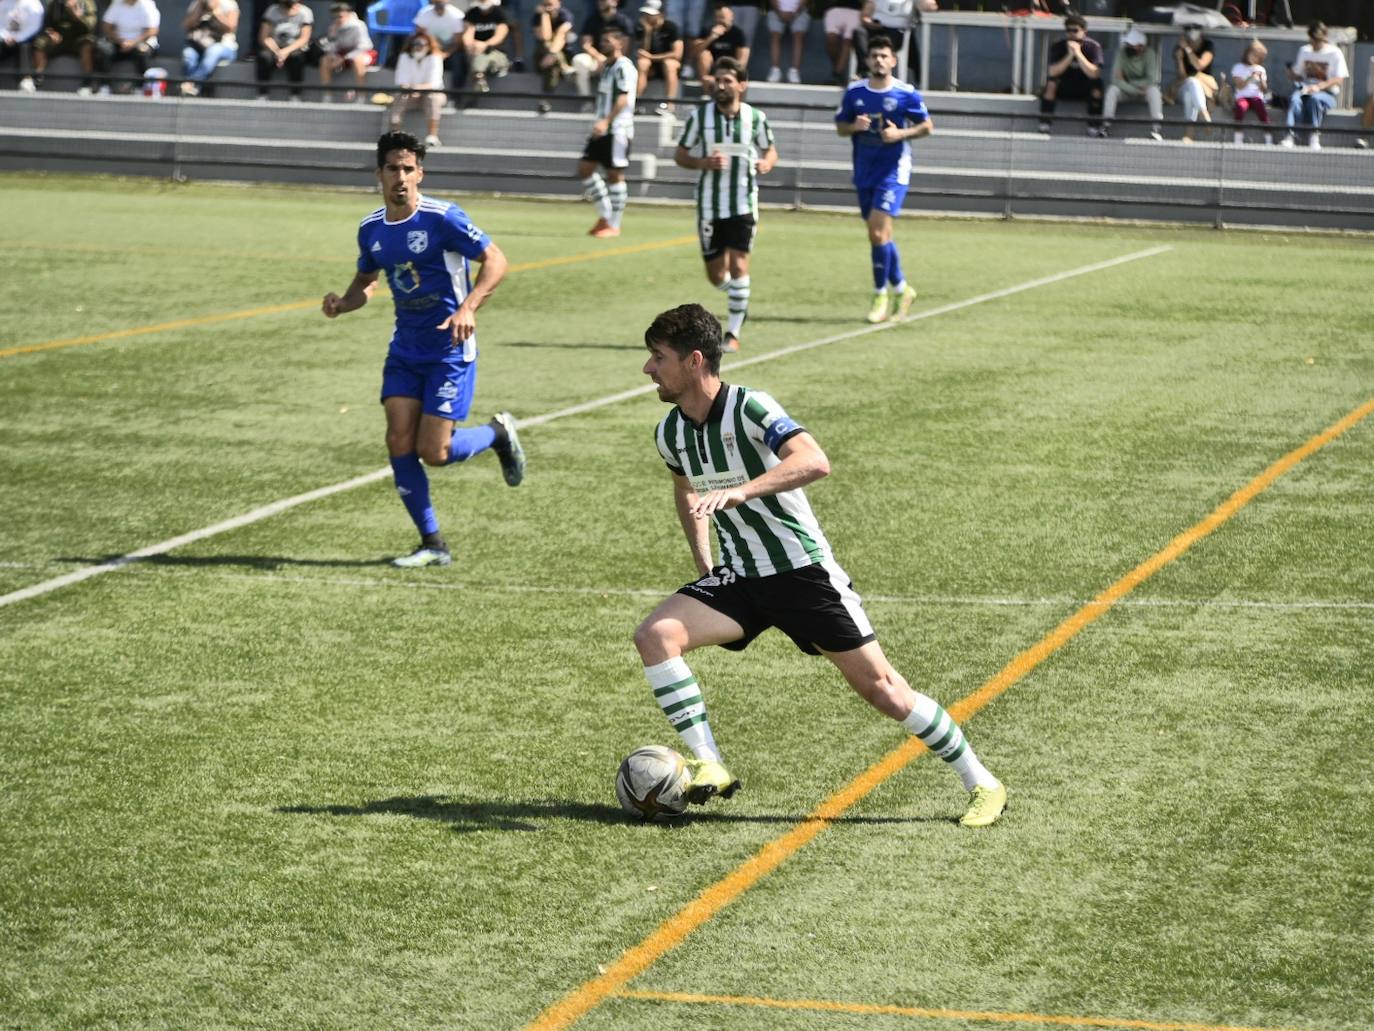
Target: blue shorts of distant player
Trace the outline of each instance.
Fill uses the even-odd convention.
[[[878,184],[870,186],[856,186],[861,215],[866,221],[873,210],[878,210],[894,218],[898,217],[908,190],[908,185],[897,182],[895,178],[885,180]]]
[[[456,421],[463,421],[469,413],[475,390],[476,361],[463,361],[460,354],[433,361],[421,361],[388,355],[383,370],[381,400],[396,396],[422,399],[422,411],[426,414]]]

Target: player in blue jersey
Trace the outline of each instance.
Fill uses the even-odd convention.
[[[402,567],[450,564],[451,556],[432,507],[424,464],[438,466],[464,461],[489,448],[497,453],[506,482],[514,488],[524,479],[525,459],[510,412],[498,413],[486,426],[454,428],[468,416],[475,387],[477,347],[475,313],[504,277],[508,262],[499,247],[456,205],[422,196],[424,146],[407,132],[387,132],[377,143],[377,175],[385,205],[364,219],[359,227],[357,272],[343,295],[327,293],[321,306],[326,317],[333,318],[366,305],[384,271],[395,302],[395,326],[383,372],[381,399],[386,415],[386,441],[397,491],[422,537],[417,550],[393,561]],[[475,283],[471,279],[469,261],[481,264]]]
[[[849,85],[835,118],[838,134],[851,138],[853,153],[853,182],[858,194],[860,211],[867,223],[871,251],[875,294],[867,321],[881,324],[894,309],[897,320],[906,317],[917,292],[906,283],[893,233],[893,221],[899,213],[909,185],[911,165],[911,141],[933,133],[933,124],[918,90],[893,76],[896,59],[890,38],[874,34],[868,44],[869,77]]]

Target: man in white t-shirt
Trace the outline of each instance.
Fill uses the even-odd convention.
[[[22,75],[20,89],[25,92],[35,92],[36,88],[33,78],[29,75],[28,60],[30,44],[43,26],[44,12],[42,0],[0,0],[0,65],[14,60]]]
[[[463,88],[467,75],[467,59],[463,40],[466,23],[464,15],[457,5],[446,0],[433,0],[416,14],[414,21],[416,28],[422,28],[434,39],[453,89],[458,90]]]
[[[1340,49],[1329,43],[1327,26],[1317,20],[1308,27],[1308,43],[1301,47],[1289,71],[1296,87],[1290,99],[1287,120],[1290,133],[1281,143],[1291,148],[1296,142],[1296,129],[1300,126],[1309,130],[1307,143],[1311,149],[1320,150],[1319,131],[1326,113],[1336,106],[1342,85],[1349,73],[1344,56]]]
[[[112,63],[130,61],[140,77],[146,73],[150,58],[158,46],[157,34],[160,27],[160,13],[153,0],[114,0],[100,21],[101,36],[96,45],[96,66],[101,75],[108,75]],[[101,86],[100,93],[109,93],[107,84]]]

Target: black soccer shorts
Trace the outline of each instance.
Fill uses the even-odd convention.
[[[699,223],[699,239],[703,260],[711,260],[719,256],[727,248],[749,254],[757,229],[756,220],[751,214],[718,220],[704,220]]]

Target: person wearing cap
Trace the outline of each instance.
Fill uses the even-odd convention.
[[[1300,127],[1308,128],[1308,144],[1311,149],[1320,150],[1319,132],[1326,113],[1336,105],[1343,84],[1349,73],[1344,56],[1339,48],[1329,43],[1327,25],[1316,20],[1308,28],[1308,43],[1301,47],[1290,69],[1290,75],[1297,87],[1290,98],[1287,120],[1290,134],[1282,141],[1284,146],[1293,147],[1296,138],[1295,131]]]
[[[1044,134],[1051,133],[1053,114],[1059,98],[1086,99],[1088,110],[1088,135],[1098,136],[1102,135],[1101,118],[1104,95],[1101,74],[1104,59],[1101,44],[1087,35],[1087,22],[1081,15],[1072,14],[1064,19],[1065,37],[1051,45],[1048,52],[1047,78],[1041,93],[1039,131]]]
[[[662,78],[667,102],[659,106],[667,110],[678,95],[678,86],[684,51],[684,43],[679,25],[664,16],[662,0],[645,0],[639,10],[639,40],[636,61],[641,90],[654,76]]]
[[[1151,138],[1158,141],[1163,139],[1161,131],[1162,113],[1162,95],[1159,85],[1159,68],[1157,56],[1149,46],[1145,34],[1138,28],[1133,27],[1125,34],[1112,71],[1111,82],[1105,93],[1103,136],[1107,135],[1109,125],[1115,117],[1119,103],[1144,101],[1147,105],[1152,122],[1150,133]]]
[[[330,100],[334,94],[328,89],[335,74],[347,68],[352,69],[356,87],[345,91],[344,102],[352,103],[366,83],[367,70],[373,62],[375,54],[369,32],[365,24],[358,16],[352,4],[342,0],[337,0],[329,7],[333,18],[327,34],[321,42],[322,53],[319,66],[321,82],[326,88],[325,99]]]

